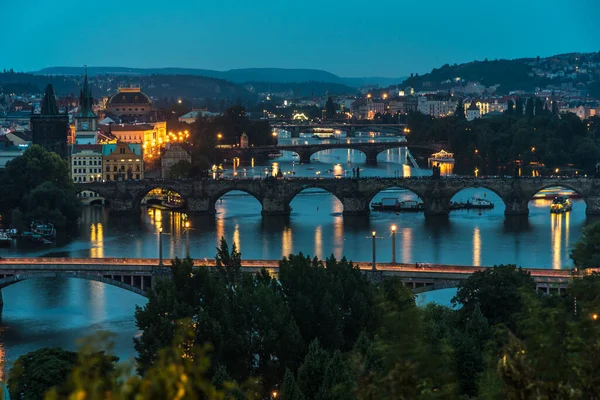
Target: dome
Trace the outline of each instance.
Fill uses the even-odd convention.
[[[150,105],[151,101],[149,97],[145,94],[141,92],[139,88],[135,88],[129,89],[119,88],[119,92],[118,92],[110,97],[107,102],[107,107],[111,106],[122,105],[126,104],[129,105]]]

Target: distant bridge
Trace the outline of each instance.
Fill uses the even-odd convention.
[[[147,297],[149,289],[151,289],[157,278],[169,277],[171,260],[164,260],[164,266],[159,266],[159,259],[113,258],[0,258],[0,289],[27,279],[66,277],[98,281],[115,286]],[[430,264],[419,265],[407,264],[377,263],[377,270],[372,270],[372,263],[358,262],[357,266],[375,282],[390,277],[399,277],[403,283],[417,293],[445,288],[456,287],[460,281],[467,279],[473,273],[488,268],[482,267]],[[534,269],[523,269],[530,272],[536,284],[537,289],[546,292],[559,292],[565,289],[573,276],[570,270]],[[264,268],[274,277],[278,274],[279,260],[243,260],[242,272],[254,273]],[[215,260],[194,260],[194,265],[199,268],[215,267]],[[0,291],[0,306],[3,304]]]
[[[239,157],[244,164],[249,164],[252,158],[266,158],[269,154],[281,151],[289,151],[298,154],[300,163],[310,163],[312,156],[316,153],[324,150],[339,149],[349,149],[359,151],[366,155],[366,165],[377,165],[377,157],[379,153],[392,149],[408,147],[414,149],[425,150],[430,152],[439,151],[442,146],[437,144],[419,145],[409,145],[405,140],[399,141],[384,141],[372,143],[355,143],[341,140],[337,143],[320,143],[304,145],[300,144],[281,145],[273,146],[260,146],[245,148],[247,149],[237,147],[229,148],[219,148],[220,154],[226,154],[228,158]]]
[[[185,200],[187,211],[194,213],[215,214],[215,204],[222,196],[231,191],[241,191],[249,194],[260,202],[263,215],[289,215],[291,202],[297,194],[307,189],[315,188],[324,190],[334,195],[343,204],[343,214],[367,215],[370,211],[370,202],[379,192],[392,188],[401,188],[411,191],[423,201],[425,216],[448,215],[450,211],[450,203],[454,195],[464,189],[473,188],[483,188],[497,194],[506,206],[505,214],[526,216],[529,212],[528,204],[535,194],[546,188],[559,186],[576,191],[586,203],[586,214],[600,215],[600,179],[591,177],[567,178],[498,178],[444,177],[437,179],[430,177],[405,178],[317,179],[313,178],[263,179],[228,179],[113,181],[75,184],[78,191],[93,191],[106,200],[111,210],[121,212],[139,211],[142,200],[148,192],[158,188],[176,192]]]
[[[313,132],[324,129],[328,129],[339,130],[347,132],[348,136],[353,136],[356,131],[387,131],[392,132],[399,136],[404,136],[406,133],[407,124],[403,123],[393,124],[369,123],[360,124],[356,123],[324,122],[319,124],[313,123],[300,123],[294,120],[271,120],[269,124],[273,127],[285,130],[290,132],[292,137],[299,137],[300,132]]]

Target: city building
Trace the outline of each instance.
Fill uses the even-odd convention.
[[[427,95],[429,96],[419,96],[418,99],[417,110],[423,114],[430,115],[437,118],[442,117],[453,115],[456,110],[458,102],[453,99],[449,96]]]
[[[385,113],[385,103],[382,101],[372,101],[369,97],[365,100],[361,99],[356,101],[352,104],[351,111],[354,118],[363,119],[373,119],[377,113],[381,114]]]
[[[152,113],[152,100],[138,88],[119,88],[117,93],[109,97],[106,103],[105,112],[110,116],[119,119],[143,119]]]
[[[477,105],[475,100],[472,100],[471,105],[467,108],[466,115],[467,121],[473,121],[474,119],[481,118],[481,113],[479,108]]]
[[[222,114],[218,113],[211,112],[206,109],[195,109],[178,118],[179,122],[184,122],[190,124],[194,123],[198,117],[207,118],[215,117],[220,115]]]
[[[55,95],[52,85],[48,84],[42,102],[40,114],[34,114],[30,116],[32,129],[32,142],[58,154],[63,158],[67,158],[68,154],[67,145],[67,140],[69,133],[69,115],[59,113]]]
[[[102,167],[104,171],[104,179],[108,181],[135,180],[140,180],[144,178],[144,169],[142,145],[122,142],[118,142],[115,144],[104,144],[102,147]]]
[[[98,123],[98,117],[93,110],[93,100],[90,88],[88,82],[88,77],[86,72],[83,87],[81,90],[79,98],[79,110],[73,118],[75,129],[75,144],[96,144],[98,141],[97,127]]]
[[[245,149],[249,148],[249,140],[247,135],[244,131],[244,133],[242,133],[240,140],[240,148]]]
[[[101,125],[100,129],[103,133],[113,137],[120,141],[131,143],[145,143],[150,144],[153,142],[166,141],[166,121],[147,123],[135,124],[119,124]]]
[[[21,156],[25,150],[26,150],[27,146],[20,146],[16,145],[5,135],[0,135],[0,170],[5,169],[7,163],[17,157]]]
[[[71,176],[74,182],[93,182],[102,180],[102,164],[103,158],[102,149],[102,145],[96,144],[71,144],[70,156]],[[90,194],[84,197],[91,197]]]
[[[176,164],[181,161],[186,161],[191,163],[191,156],[185,149],[182,145],[178,144],[169,144],[166,149],[161,158],[161,174],[162,178],[168,178],[170,173],[170,169]]]
[[[418,99],[413,96],[400,96],[400,97],[390,100],[388,104],[389,108],[388,107],[388,112],[393,115],[398,113],[402,114],[406,114],[412,111],[417,111],[418,107]]]

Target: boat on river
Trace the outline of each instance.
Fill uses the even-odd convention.
[[[553,201],[550,208],[550,212],[553,213],[561,213],[570,211],[572,208],[572,204],[571,200],[567,197],[565,196],[557,196]]]
[[[12,244],[13,240],[11,236],[6,232],[0,232],[0,247],[10,247]]]
[[[451,210],[460,210],[464,209],[468,210],[473,209],[494,209],[494,203],[489,200],[476,197],[472,197],[465,202],[451,202],[450,207]]]
[[[395,198],[382,198],[381,202],[373,202],[371,206],[373,210],[380,211],[410,212],[415,212],[424,211],[424,204],[417,200],[406,200],[400,201]]]
[[[49,223],[43,223],[39,221],[32,221],[30,225],[31,233],[38,235],[45,239],[54,239],[56,236],[56,231],[53,224]]]

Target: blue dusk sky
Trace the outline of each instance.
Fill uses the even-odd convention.
[[[342,1],[308,0],[297,2],[282,0],[244,0],[212,1],[188,0],[167,1],[145,0],[61,0],[2,0],[3,39],[0,43],[0,68],[13,68],[18,71],[32,71],[51,66],[183,67],[221,70],[252,67],[312,68],[325,70],[346,77],[371,76],[400,77],[414,72],[423,73],[442,65],[485,59],[547,56],[559,53],[600,51],[600,0],[503,0],[483,2],[460,0],[429,0],[425,1],[383,0],[374,2],[353,0]]]

